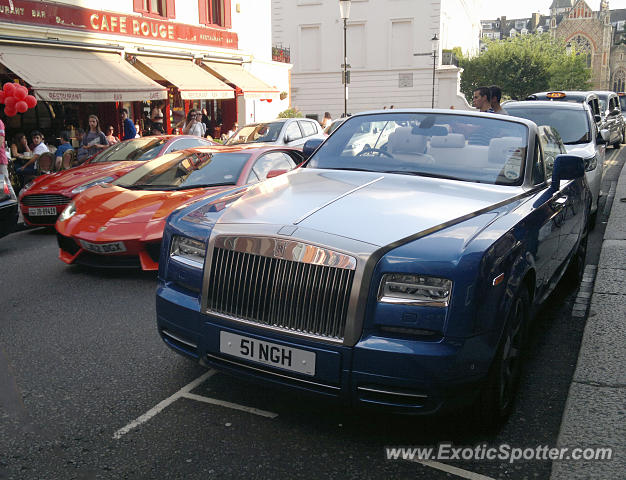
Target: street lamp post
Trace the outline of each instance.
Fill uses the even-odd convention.
[[[350,77],[348,69],[349,66],[347,60],[347,21],[350,14],[351,0],[339,0],[340,14],[343,21],[344,47],[344,61],[342,65],[343,70],[342,75],[342,82],[344,86],[344,117],[347,117],[348,85],[350,81]]]
[[[436,33],[435,33],[431,40],[432,46],[433,65],[432,76],[432,95],[431,108],[435,109],[434,108],[435,100],[435,82],[436,62],[438,50],[438,44],[439,40]]]

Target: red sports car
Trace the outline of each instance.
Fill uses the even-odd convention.
[[[140,267],[145,270],[157,270],[160,248],[165,221],[168,215],[179,206],[196,201],[207,195],[235,187],[259,182],[281,174],[296,167],[304,159],[298,149],[282,146],[240,145],[204,147],[166,155],[146,163],[109,184],[105,184],[92,188],[77,196],[60,215],[56,225],[61,260],[69,264],[74,263],[100,267]]]
[[[30,184],[21,190],[19,197],[21,211],[26,223],[33,226],[53,226],[57,218],[73,197],[90,187],[102,183],[110,182],[150,160],[167,153],[197,146],[216,145],[213,141],[193,136],[170,136],[164,135],[138,138],[129,140],[113,145],[78,167],[52,174],[39,176]]]

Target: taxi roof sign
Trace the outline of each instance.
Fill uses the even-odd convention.
[[[545,95],[549,98],[562,98],[566,97],[566,94],[563,92],[550,92]]]
[[[626,96],[626,92],[618,92],[618,96]]]

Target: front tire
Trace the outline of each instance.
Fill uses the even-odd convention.
[[[490,432],[499,429],[508,417],[513,407],[523,363],[524,351],[528,332],[530,299],[526,286],[521,286],[513,300],[510,309],[499,346],[492,364],[485,384],[477,402],[477,418],[482,429]]]
[[[564,279],[567,284],[573,286],[577,286],[581,283],[584,273],[588,239],[588,230],[585,231],[580,241],[579,246],[573,258],[572,258],[564,275]]]

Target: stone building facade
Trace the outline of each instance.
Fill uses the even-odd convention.
[[[626,9],[610,10],[609,0],[601,0],[597,12],[584,0],[553,0],[550,9],[550,16],[534,13],[530,18],[508,19],[501,17],[495,20],[481,20],[482,31],[481,38],[502,39],[517,35],[549,33],[557,38],[561,38],[580,55],[586,56],[588,66],[592,68],[592,89],[602,90],[626,91]]]

